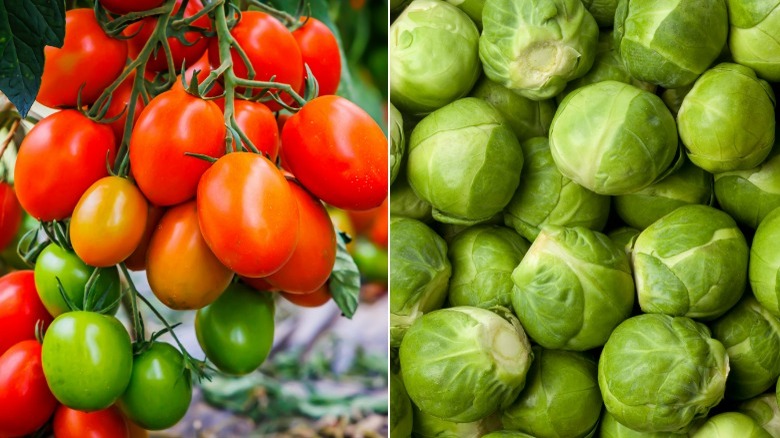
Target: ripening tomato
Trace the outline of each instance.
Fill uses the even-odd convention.
[[[101,28],[92,9],[83,8],[68,10],[65,15],[66,20],[64,45],[60,48],[49,46],[44,48],[45,63],[37,100],[44,105],[50,107],[76,107],[79,90],[81,93],[81,105],[91,105],[100,95],[122,72],[126,62],[128,50],[127,43],[123,40],[109,37]]]
[[[280,292],[280,295],[285,299],[301,307],[319,307],[331,300],[332,297],[327,282],[312,292],[304,294],[294,293]]]
[[[171,208],[164,214],[152,236],[147,252],[147,275],[151,289],[161,302],[172,309],[181,310],[199,309],[214,301],[228,286],[233,276],[231,270],[222,265],[209,248],[205,242],[198,224],[198,214],[194,201]]]
[[[5,248],[13,239],[20,227],[23,215],[23,212],[12,186],[5,182],[0,182],[0,249]]]
[[[53,425],[54,434],[56,438],[118,438],[129,437],[129,431],[127,422],[116,407],[112,406],[108,408],[92,412],[84,412],[61,405],[56,411],[54,418]]]
[[[265,105],[261,103],[238,99],[234,101],[234,114],[237,123],[260,153],[267,155],[271,162],[276,162],[278,154],[280,139],[276,120],[270,109]],[[235,151],[235,141],[233,147]]]
[[[120,115],[118,118],[109,124],[114,132],[117,146],[121,144],[125,130],[125,125],[127,118],[132,91],[135,74],[131,73],[119,86],[112,94],[111,100],[105,118],[110,119]],[[133,125],[136,122],[144,107],[143,99],[139,94],[136,99],[136,103],[133,116]]]
[[[144,232],[141,241],[132,254],[124,262],[127,268],[134,271],[144,270],[146,267],[146,257],[147,251],[152,235],[165,211],[164,208],[148,204],[148,206]]]
[[[41,345],[35,340],[28,340],[17,343],[0,356],[0,437],[29,435],[45,424],[57,405],[57,401],[48,387],[42,367],[41,352]]]
[[[240,278],[245,284],[258,291],[267,292],[274,292],[278,290],[263,278],[261,277],[257,278],[241,277]]]
[[[292,33],[295,38],[301,51],[304,63],[308,65],[318,83],[319,89],[319,95],[330,95],[335,93],[339,85],[341,74],[341,57],[338,43],[332,31],[322,22],[312,17],[301,17],[301,21],[306,20],[305,24]]]
[[[114,134],[109,126],[94,122],[75,110],[64,110],[48,116],[35,125],[21,143],[15,166],[15,188],[19,201],[24,209],[32,216],[42,221],[61,220],[70,217],[76,205],[83,194],[96,180],[108,175],[106,160],[113,164],[116,148]]]
[[[282,156],[286,167],[313,194],[328,204],[347,210],[363,210],[379,206],[387,196],[388,166],[387,139],[378,124],[363,110],[353,103],[339,96],[323,96],[311,100],[298,112],[289,118],[282,131]]]
[[[272,16],[260,11],[247,11],[241,13],[241,20],[230,32],[245,53],[255,72],[254,80],[263,81],[270,81],[273,76],[275,81],[288,84],[296,91],[300,90],[303,83],[304,71],[302,55],[293,35],[282,23]],[[234,73],[240,78],[248,78],[248,70],[239,54],[231,49]],[[209,59],[213,68],[220,64],[218,41],[214,38],[209,45]],[[288,104],[294,101],[287,93],[281,93],[282,100]],[[271,101],[267,104],[272,111],[276,111],[282,108],[276,103]]]
[[[44,329],[51,323],[52,318],[42,303],[35,286],[33,270],[24,270],[12,272],[0,277],[0,334],[0,356],[13,345],[24,340],[35,339],[35,332],[37,321],[42,321]]]
[[[225,153],[225,127],[222,113],[214,103],[191,95],[183,91],[171,90],[156,96],[143,111],[133,131],[130,142],[130,164],[138,186],[149,201],[159,206],[170,206],[182,203],[192,198],[195,194],[200,176],[209,168],[210,162],[184,154],[188,152],[202,154],[217,158]]]
[[[196,31],[187,31],[184,38],[188,43],[184,43],[174,36],[168,38],[174,69],[179,72],[184,62],[185,67],[194,64],[204,53],[208,47],[209,39]],[[133,59],[137,58],[154,31],[158,19],[154,17],[147,17],[132,24],[124,30],[123,35],[131,37],[127,40],[129,56]],[[167,57],[160,45],[155,56],[151,56],[146,66],[146,71],[160,72],[168,70]],[[192,16],[204,8],[201,0],[189,0],[183,14],[184,18]],[[204,15],[193,22],[192,26],[210,30],[210,23],[208,16]],[[182,0],[176,0],[176,5],[172,12],[173,16],[181,9]]]
[[[198,71],[198,83],[202,84],[211,71],[211,66],[208,57],[208,53],[205,53],[194,63],[185,70],[184,75],[185,81],[188,87],[194,75],[195,71]],[[207,97],[217,97],[225,91],[219,82],[215,81],[212,88],[204,95]],[[180,75],[172,86],[172,89],[184,90],[185,87],[183,86]],[[221,111],[224,104],[219,107]],[[222,99],[218,99],[214,101],[219,104],[217,101]]]
[[[298,241],[299,227],[298,207],[286,179],[270,161],[261,155],[245,152],[235,152],[226,155],[213,164],[203,175],[199,184],[197,198],[199,224],[205,240],[218,259],[226,266],[240,275],[248,277],[264,277],[277,271],[289,260]]]

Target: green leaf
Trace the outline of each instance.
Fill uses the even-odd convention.
[[[347,251],[345,242],[343,236],[337,232],[337,250],[336,261],[329,282],[329,288],[334,300],[341,310],[344,316],[351,319],[357,308],[360,289],[360,275],[357,266],[351,256]]]

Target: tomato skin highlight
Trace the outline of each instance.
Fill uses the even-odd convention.
[[[23,212],[15,193],[14,188],[9,184],[5,182],[0,182],[0,249],[4,248],[11,243],[20,227],[23,215]]]
[[[195,202],[193,201],[169,209],[162,217],[151,239],[147,253],[147,276],[152,291],[163,304],[175,310],[190,310],[202,308],[215,300],[228,286],[233,276],[233,272],[221,264],[205,242],[198,224],[198,215]]]
[[[308,307],[310,308],[322,306],[331,300],[332,297],[327,282],[314,291],[305,294],[280,292],[280,295],[285,299],[296,305],[303,307]]]
[[[304,63],[308,65],[318,83],[319,89],[319,96],[335,94],[340,82],[341,72],[341,57],[338,43],[334,35],[326,25],[313,17],[309,17],[304,25],[292,32],[301,51]],[[306,18],[301,16],[302,21]]]
[[[44,330],[50,324],[53,318],[48,312],[39,298],[34,281],[34,274],[32,269],[12,272],[0,277],[0,334],[0,356],[15,344],[21,341],[35,339],[35,327],[38,320],[42,321]]]
[[[282,131],[282,157],[286,167],[308,190],[326,203],[345,210],[364,210],[379,206],[387,196],[388,164],[387,140],[378,124],[363,110],[353,103],[339,96],[322,96],[309,101],[302,109],[287,120]]]
[[[222,114],[218,107],[212,102],[192,96],[183,91],[170,90],[155,97],[140,115],[130,139],[130,162],[137,185],[149,201],[158,206],[170,206],[182,203],[192,198],[195,194],[200,177],[209,168],[210,163],[198,158],[185,155],[186,152],[202,154],[217,158],[225,153],[225,128]]]
[[[45,424],[57,405],[57,401],[48,388],[41,365],[41,345],[35,340],[25,340],[14,345],[0,356],[0,436],[20,436],[32,433]]]
[[[286,179],[271,162],[261,155],[245,152],[233,152],[216,161],[203,176],[198,187],[197,199],[199,224],[205,240],[218,259],[226,266],[241,276],[252,277],[265,277],[277,271],[289,260],[298,241],[299,231],[299,221],[298,208]],[[235,190],[224,190],[229,187]]]
[[[128,425],[126,421],[119,412],[116,407],[110,407],[102,410],[91,412],[82,412],[62,405],[56,410],[53,423],[54,435],[58,438],[118,438],[129,437],[129,432]]]
[[[134,251],[124,262],[127,268],[134,271],[138,271],[146,269],[146,257],[149,244],[152,236],[159,222],[166,210],[164,208],[146,203],[148,205],[144,231],[141,241]]]
[[[280,141],[276,119],[270,109],[265,105],[261,103],[238,99],[234,101],[234,114],[237,123],[260,153],[268,156],[271,162],[275,162],[278,156]],[[235,140],[232,147],[235,151]]]
[[[65,15],[65,36],[63,48],[48,46],[44,49],[45,63],[37,100],[42,104],[49,107],[76,107],[79,91],[81,87],[81,105],[91,105],[109,85],[122,73],[127,57],[128,47],[125,41],[109,37],[101,28],[92,9],[82,8],[67,11]]]

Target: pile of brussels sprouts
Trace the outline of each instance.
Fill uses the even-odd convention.
[[[780,366],[780,141],[775,141],[775,93],[780,91],[780,0],[392,0],[390,38],[391,130],[391,437],[780,437],[780,412],[776,395]]]

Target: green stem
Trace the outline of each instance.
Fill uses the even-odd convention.
[[[125,264],[121,263],[119,266],[126,280],[131,291],[130,300],[131,311],[133,320],[133,326],[135,333],[135,342],[141,342],[145,340],[145,336],[142,318],[137,307],[137,298],[139,294],[130,276]]]

